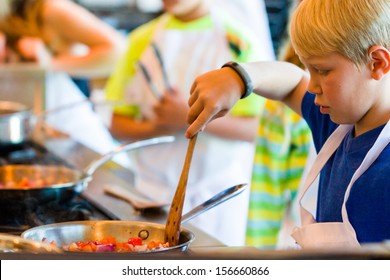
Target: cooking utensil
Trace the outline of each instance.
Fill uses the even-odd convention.
[[[163,95],[158,89],[156,85],[152,79],[149,72],[146,67],[143,63],[139,61],[138,64],[143,74],[151,91],[157,100],[159,101],[161,100]]]
[[[169,202],[159,201],[155,201],[143,196],[138,195],[120,186],[110,184],[112,185],[105,185],[104,188],[105,193],[106,193],[112,196],[119,198],[128,202],[135,208],[133,209],[139,210],[152,208],[160,208],[169,205]]]
[[[149,198],[138,195],[131,191],[127,190],[123,187],[115,185],[106,185],[104,189],[107,193],[114,196],[124,200],[128,202],[137,210],[152,208],[160,208],[169,205],[167,202],[155,201]],[[228,199],[237,195],[242,192],[245,188],[247,184],[240,184],[229,188],[219,193],[210,199],[195,208],[188,213],[182,216],[182,223],[187,222],[191,217],[191,219],[213,207],[214,207]],[[198,215],[193,215],[193,213],[196,214]]]
[[[96,169],[120,152],[129,151],[152,145],[173,142],[175,138],[172,136],[165,136],[124,144],[119,146],[112,151],[99,157],[93,161],[82,171],[67,166],[51,165],[8,165],[0,166],[0,182],[6,183],[8,181],[15,182],[19,182],[23,179],[32,182],[43,179],[48,183],[43,187],[32,188],[28,187],[0,187],[0,207],[3,209],[8,209],[24,207],[31,209],[42,203],[58,201],[66,201],[81,193],[92,179],[92,176]]]
[[[175,246],[178,244],[180,235],[180,228],[182,212],[185,196],[186,189],[191,162],[194,149],[197,138],[197,134],[190,139],[182,171],[173,200],[171,205],[166,224],[165,233],[165,240],[169,242],[169,246]]]
[[[167,70],[166,70],[164,62],[162,58],[162,55],[156,43],[153,42],[151,45],[156,56],[158,60],[162,73],[165,86],[169,91],[172,89],[168,76]]]
[[[78,221],[72,222],[59,223],[35,227],[23,232],[21,236],[24,238],[39,241],[46,240],[49,242],[53,241],[59,247],[79,241],[87,241],[98,240],[110,236],[115,237],[118,242],[126,241],[131,237],[141,237],[145,242],[156,241],[164,242],[165,238],[165,225],[156,223],[133,221]],[[238,195],[246,188],[246,184],[240,184],[229,188],[219,193],[210,199],[190,211],[182,217],[182,223],[187,222],[208,210]],[[184,228],[180,228],[180,235],[178,245],[155,251],[151,251],[131,252],[134,253],[149,253],[171,251],[185,251],[188,247],[195,237],[194,233]]]
[[[21,237],[9,234],[0,234],[0,253],[6,253],[10,252],[15,253],[60,253],[64,252],[60,249],[47,243],[40,242],[29,239],[21,238]]]

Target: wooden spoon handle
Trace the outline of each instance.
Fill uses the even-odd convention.
[[[178,245],[179,241],[180,232],[180,228],[182,213],[184,202],[186,189],[191,162],[194,149],[197,137],[197,134],[190,139],[187,151],[185,160],[182,171],[173,200],[171,205],[166,224],[165,233],[165,239],[169,244],[170,247]]]

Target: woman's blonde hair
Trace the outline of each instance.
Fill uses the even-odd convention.
[[[303,0],[294,12],[290,29],[290,34],[293,46],[297,54],[302,57],[306,57],[315,55],[320,56],[335,52],[339,53],[352,61],[358,66],[367,62],[368,56],[368,50],[371,46],[380,45],[390,49],[390,0]]]
[[[4,33],[9,41],[12,41],[24,36],[34,36],[39,37],[41,34],[41,20],[43,5],[46,0],[0,0],[1,3],[0,8],[0,31]]]

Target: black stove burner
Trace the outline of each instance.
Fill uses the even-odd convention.
[[[92,205],[91,205],[85,200],[81,198],[75,198],[72,200],[67,202],[59,203],[55,201],[44,204],[33,208],[25,207],[18,207],[6,209],[2,209],[2,212],[0,216],[0,232],[1,230],[1,225],[15,227],[30,227],[59,222],[82,220],[87,220],[91,219],[94,210]]]
[[[58,165],[60,164],[70,166],[66,162],[49,152],[44,148],[32,142],[25,142],[21,144],[13,145],[0,146],[0,165],[13,164],[25,164]]]
[[[61,203],[55,202],[50,202],[40,206],[35,209],[24,208],[14,209],[9,209],[1,212],[0,219],[0,232],[19,235],[24,231],[32,227],[55,223],[74,221],[94,220],[101,219],[107,220],[111,218],[108,217],[82,197],[76,197],[70,201]]]

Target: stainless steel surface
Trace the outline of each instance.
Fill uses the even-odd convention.
[[[23,143],[26,139],[31,137],[32,131],[32,126],[30,121],[31,111],[27,106],[22,103],[17,102],[13,101],[0,101],[0,145],[10,145]]]
[[[62,253],[62,251],[56,247],[52,246],[49,244],[36,241],[22,238],[14,235],[6,234],[0,234],[0,253],[30,253],[34,254],[43,253]]]
[[[133,221],[81,221],[77,222],[69,222],[46,225],[32,228],[22,233],[22,237],[28,239],[39,242],[44,239],[48,242],[55,242],[56,246],[61,248],[74,242],[82,241],[87,242],[89,241],[100,240],[107,237],[114,237],[119,242],[125,242],[132,237],[141,237],[146,244],[152,241],[160,242],[164,242],[164,235],[165,225],[163,224]],[[182,228],[180,235],[180,240],[178,245],[154,251],[149,251],[131,252],[132,254],[137,253],[156,253],[170,251],[185,251],[196,236],[189,230]]]

